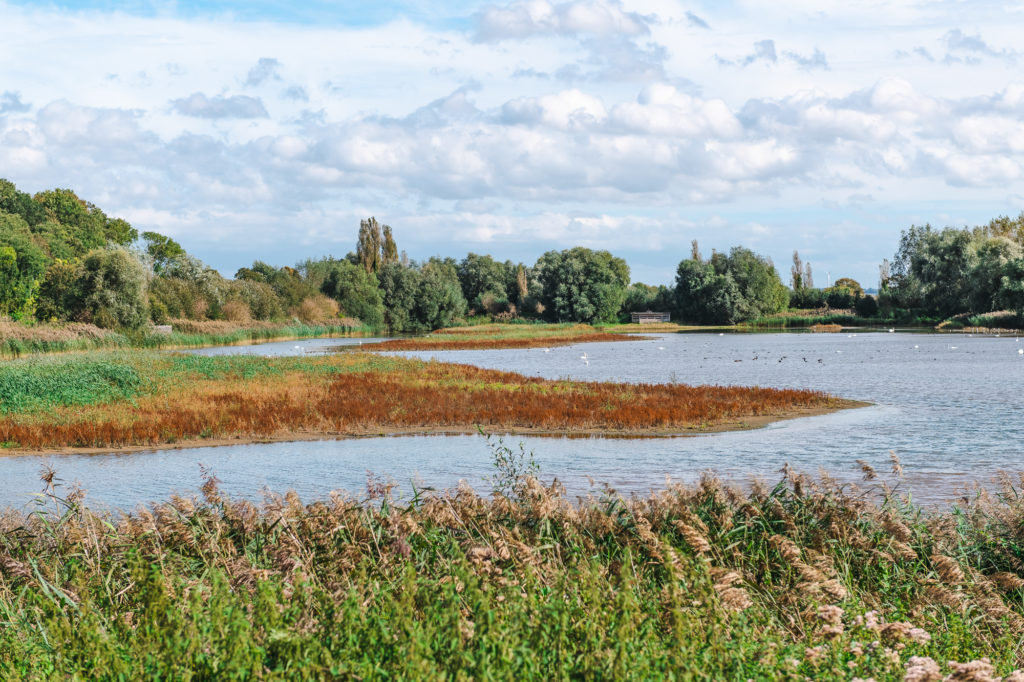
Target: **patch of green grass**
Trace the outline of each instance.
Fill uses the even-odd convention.
[[[139,390],[143,380],[138,371],[131,365],[101,357],[73,357],[69,358],[39,358],[0,364],[0,413],[6,414],[54,406],[89,405],[132,398]]]

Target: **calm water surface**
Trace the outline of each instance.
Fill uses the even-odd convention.
[[[908,472],[907,483],[917,500],[936,501],[954,499],[957,489],[975,482],[988,483],[998,471],[1024,471],[1024,355],[1018,353],[1024,343],[1014,337],[973,337],[933,334],[860,332],[853,334],[673,334],[642,341],[583,345],[548,349],[411,353],[402,355],[445,360],[551,378],[811,388],[874,403],[872,407],[777,423],[760,430],[668,439],[623,439],[505,438],[507,444],[532,450],[545,478],[557,475],[573,493],[591,490],[590,478],[610,484],[621,492],[644,492],[664,485],[666,475],[677,481],[693,481],[709,468],[726,477],[745,481],[756,475],[774,483],[784,463],[811,474],[821,469],[847,480],[857,480],[856,458],[887,470],[889,450],[897,452]],[[93,504],[124,508],[166,496],[171,491],[190,493],[199,485],[199,463],[212,467],[229,493],[258,498],[265,487],[275,491],[293,489],[308,500],[338,489],[358,494],[365,488],[367,472],[396,481],[407,494],[413,486],[451,487],[463,478],[484,490],[492,456],[484,440],[477,436],[372,438],[174,450],[117,455],[0,458],[0,506],[25,506],[39,487],[37,473],[43,462],[52,465],[66,482],[80,481]],[[206,354],[238,352],[283,355],[329,352],[331,346],[358,344],[359,339],[319,339],[195,351]]]

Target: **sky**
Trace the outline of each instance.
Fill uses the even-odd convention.
[[[256,259],[279,265],[354,250],[360,219],[372,216],[393,227],[397,245],[415,259],[482,253],[532,264],[543,251],[580,246],[609,250],[629,262],[634,281],[667,285],[696,238],[704,255],[744,245],[772,259],[786,282],[794,249],[813,266],[815,285],[851,276],[868,288],[877,284],[879,262],[896,252],[900,231],[914,224],[965,226],[1024,211],[1024,51],[1018,51],[1024,4],[971,1],[793,0],[789,2],[638,0],[525,0],[490,2],[407,0],[356,2],[78,0],[46,3],[0,0],[0,174],[28,193],[63,186],[140,229],[165,233],[227,276]]]

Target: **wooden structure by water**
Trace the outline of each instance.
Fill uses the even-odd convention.
[[[649,310],[644,312],[635,312],[631,313],[631,322],[633,323],[644,324],[670,322],[671,316],[669,312],[653,312]]]

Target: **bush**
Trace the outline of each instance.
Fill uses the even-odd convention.
[[[149,319],[146,291],[146,274],[140,262],[124,248],[97,249],[89,253],[83,261],[79,287],[82,294],[82,313],[98,326],[106,328],[120,327],[130,329],[138,328]]]
[[[848,309],[853,307],[855,300],[853,293],[849,288],[840,286],[835,286],[825,290],[826,302],[829,307],[840,309]]]
[[[58,260],[50,264],[40,285],[37,301],[36,317],[40,320],[68,321],[81,307],[80,279],[82,275],[80,264]]]
[[[473,307],[476,311],[485,312],[490,315],[493,316],[508,312],[510,307],[507,298],[504,294],[495,292],[485,292],[478,297],[474,302]]]
[[[855,309],[858,315],[868,318],[877,316],[879,309],[878,301],[874,296],[866,295],[856,300]]]
[[[230,283],[230,295],[239,298],[248,308],[253,319],[260,320],[274,320],[284,317],[284,312],[275,290],[270,285],[263,282],[242,280],[237,280]]]
[[[824,307],[826,303],[826,298],[825,294],[821,289],[811,288],[801,288],[801,289],[790,292],[789,307],[799,309],[816,309]]]
[[[314,323],[338,320],[340,309],[338,303],[329,297],[322,295],[316,295],[305,298],[292,312],[293,316],[306,323]]]
[[[247,323],[252,321],[252,316],[249,307],[241,300],[234,299],[227,302],[223,305],[221,310],[225,320],[237,323]]]

